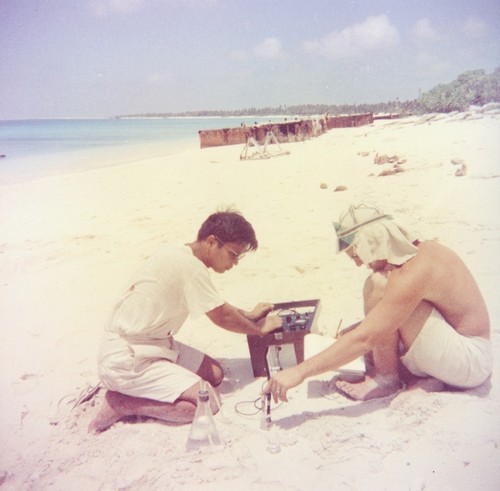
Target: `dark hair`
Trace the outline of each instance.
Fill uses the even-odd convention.
[[[224,242],[233,242],[247,245],[249,250],[257,250],[258,244],[253,227],[238,211],[232,210],[226,210],[214,213],[208,217],[202,225],[198,232],[197,240],[202,241],[212,234]]]

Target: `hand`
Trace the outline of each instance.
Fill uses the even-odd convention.
[[[282,322],[283,322],[281,317],[277,315],[269,315],[257,322],[257,326],[261,327],[261,335],[265,335],[269,333],[282,327]]]
[[[300,373],[298,366],[295,366],[276,373],[272,377],[266,384],[263,389],[263,394],[271,393],[276,404],[279,400],[288,402],[287,395],[288,390],[300,384],[305,379]]]
[[[260,303],[256,305],[252,311],[248,313],[248,317],[250,320],[257,321],[261,319],[266,316],[273,310],[274,310],[274,305],[270,303]]]

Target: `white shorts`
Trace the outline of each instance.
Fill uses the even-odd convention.
[[[176,401],[182,393],[201,380],[196,373],[199,369],[205,355],[201,351],[169,338],[169,352],[173,351],[177,354],[175,362],[163,357],[139,357],[131,344],[119,336],[113,336],[103,341],[98,360],[98,371],[100,379],[106,389],[122,393],[130,396],[144,398],[172,403]]]
[[[445,320],[437,310],[433,309],[426,323],[406,354],[401,357],[401,361],[412,374],[422,377],[431,376],[442,381],[451,386],[462,388],[470,388],[480,386],[491,374],[493,361],[492,356],[492,345],[490,340],[479,337],[469,337],[461,335],[451,326]]]

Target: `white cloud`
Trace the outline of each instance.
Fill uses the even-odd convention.
[[[278,38],[268,37],[261,43],[254,47],[253,52],[256,57],[266,59],[276,59],[280,57],[284,54],[282,49],[282,45]]]
[[[441,37],[439,33],[431,24],[430,20],[427,18],[420,18],[415,24],[413,28],[413,35],[417,41],[426,42],[433,42],[439,40]]]
[[[87,0],[87,8],[94,16],[101,17],[107,17],[114,14],[127,15],[133,14],[147,5],[148,0]],[[163,0],[163,3],[171,3],[172,4],[180,2],[192,8],[210,8],[217,5],[220,0]]]
[[[386,15],[381,15],[367,18],[364,22],[355,24],[340,31],[334,31],[320,39],[304,42],[303,45],[306,50],[312,52],[316,52],[331,58],[351,58],[360,56],[366,52],[373,51],[382,50],[396,46],[399,42],[399,33],[396,27],[392,25]]]
[[[475,17],[470,17],[466,19],[462,29],[465,35],[471,38],[480,38],[484,37],[488,34],[489,30],[489,26],[481,18]]]
[[[231,61],[244,62],[254,58],[273,60],[283,57],[286,52],[282,49],[282,45],[278,38],[268,37],[253,48],[249,50],[236,49],[229,51],[228,56]]]
[[[132,14],[139,10],[144,5],[144,0],[89,0],[87,6],[92,14],[98,17],[106,17],[112,14]]]

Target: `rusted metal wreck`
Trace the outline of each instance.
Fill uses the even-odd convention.
[[[243,125],[235,128],[227,128],[211,130],[199,130],[200,148],[238,144],[245,144],[251,137],[260,144],[264,143],[267,134],[271,132],[280,143],[303,141],[320,135],[333,128],[337,128],[356,127],[373,123],[373,113],[367,113],[365,114],[334,116],[326,115],[324,116],[291,121],[262,123],[251,126],[247,126]]]

